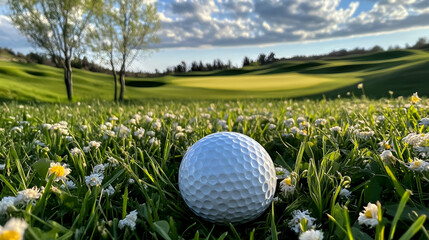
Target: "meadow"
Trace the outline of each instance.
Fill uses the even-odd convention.
[[[26,224],[21,222],[21,229],[0,230],[0,240],[8,234],[19,234],[25,230],[25,239],[302,239],[337,239],[429,239],[427,217],[429,213],[429,133],[429,100],[409,93],[403,97],[374,100],[353,97],[330,100],[275,100],[253,99],[229,100],[151,100],[127,102],[120,104],[99,100],[70,103],[47,103],[4,101],[0,108],[0,225],[5,225],[11,218],[24,219]],[[231,131],[243,133],[258,141],[269,153],[277,169],[277,190],[271,206],[262,216],[247,224],[229,224],[219,225],[204,221],[192,213],[181,198],[178,188],[178,166],[188,147],[206,135],[221,131]],[[182,86],[197,84],[183,78]],[[46,86],[43,98],[51,99]],[[76,78],[76,93],[80,87]]]
[[[329,58],[311,61],[282,61],[271,64],[250,66],[239,69],[234,69],[205,72],[195,72],[151,78],[126,78],[127,84],[125,96],[127,100],[152,99],[200,99],[275,98],[308,98],[319,99],[323,96],[330,98],[358,96],[362,95],[361,90],[356,89],[356,84],[362,82],[366,87],[366,96],[373,98],[390,97],[389,91],[393,91],[394,96],[404,96],[410,94],[409,89],[414,89],[424,95],[429,95],[428,81],[429,67],[429,52],[425,50],[395,50],[364,55],[335,58]],[[0,56],[0,99],[49,102],[66,102],[66,93],[63,76],[63,69],[40,65],[14,62],[7,56]],[[113,99],[113,76],[75,69],[73,71],[74,99],[78,101],[85,101],[93,99],[108,100]]]

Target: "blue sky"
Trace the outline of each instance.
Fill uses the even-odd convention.
[[[179,63],[183,60],[189,64],[193,61],[211,62],[218,58],[225,62],[231,60],[235,66],[240,66],[245,55],[254,59],[261,53],[274,52],[277,57],[290,57],[296,55],[309,55],[327,53],[336,49],[361,47],[368,48],[379,45],[385,48],[397,45],[414,44],[419,37],[429,37],[429,0],[262,0],[158,0],[158,10],[163,27],[159,34],[162,40],[161,44],[155,46],[158,50],[146,55],[133,64],[131,69],[135,71],[152,71],[156,68],[161,70]],[[17,51],[26,52],[34,50],[10,23],[5,6],[1,4],[4,0],[0,0],[0,41],[0,46],[12,48]]]

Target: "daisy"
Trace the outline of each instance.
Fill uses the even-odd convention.
[[[418,93],[416,91],[411,97],[411,103],[414,104],[420,101],[422,99],[418,97]]]
[[[369,202],[368,204],[361,213],[359,213],[358,221],[360,225],[366,225],[372,228],[378,225],[378,208],[376,204],[373,204]]]
[[[429,163],[425,161],[415,158],[413,161],[406,163],[407,168],[413,171],[421,172],[427,170],[429,170]]]
[[[299,238],[299,240],[322,240],[323,238],[323,232],[319,230],[318,230],[310,229],[312,230],[308,230],[300,235]]]
[[[0,239],[3,240],[3,239],[8,240],[19,240],[23,239],[24,234],[28,226],[28,225],[24,220],[15,218],[11,218],[2,228],[0,225]]]
[[[54,181],[57,182],[61,180],[63,181],[67,181],[67,175],[69,175],[71,171],[67,164],[64,164],[51,162],[50,167],[48,171],[49,176],[54,174],[55,176],[55,177]]]

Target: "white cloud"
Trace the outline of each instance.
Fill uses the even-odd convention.
[[[429,21],[423,19],[429,19],[429,0],[377,0],[371,9],[358,10],[360,6],[359,0],[352,1],[346,6],[339,0],[290,0],[286,1],[274,0],[218,0],[214,1],[192,0],[175,0],[169,8],[166,3],[162,19],[164,29],[161,33],[162,39],[161,47],[229,46],[290,42],[305,40],[314,40],[372,34],[389,31],[400,30],[416,27],[429,26]],[[171,21],[163,20],[166,15]],[[170,31],[175,33],[175,37],[168,37],[172,35]]]

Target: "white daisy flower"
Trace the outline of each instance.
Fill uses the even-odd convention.
[[[57,182],[61,180],[63,181],[67,181],[67,174],[68,176],[71,172],[71,171],[70,167],[69,169],[67,164],[64,164],[51,162],[50,165],[50,167],[48,171],[49,176],[54,174],[55,176],[55,177],[54,181]]]
[[[361,213],[359,213],[358,221],[360,225],[366,225],[372,228],[378,225],[378,208],[376,204],[368,203],[368,204]]]
[[[307,231],[302,233],[299,237],[299,240],[322,240],[323,238],[323,232],[319,230],[310,229],[312,230],[307,230]]]
[[[31,202],[33,202],[41,197],[42,193],[39,191],[41,190],[36,187],[38,186],[34,186],[33,188],[23,190],[18,192],[17,196],[16,197],[16,203],[24,203],[28,204]]]
[[[0,239],[11,240],[22,240],[24,236],[24,234],[28,226],[28,225],[24,220],[15,218],[11,218],[2,228],[0,225]]]
[[[101,173],[91,173],[91,175],[87,176],[85,176],[85,181],[88,186],[96,186],[101,185],[102,182],[104,178],[104,175]]]

